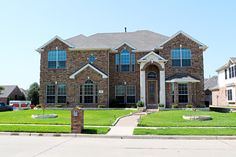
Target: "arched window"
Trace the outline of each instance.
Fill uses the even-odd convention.
[[[98,101],[98,89],[96,84],[91,80],[87,80],[83,85],[80,85],[80,103],[97,103]]]
[[[120,56],[121,71],[125,71],[123,72],[129,71],[130,61],[130,52],[126,49],[125,49],[121,51]]]
[[[149,72],[147,76],[148,79],[156,79],[157,77],[157,76],[156,72]]]

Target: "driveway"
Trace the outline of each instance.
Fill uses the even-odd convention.
[[[208,156],[220,157],[224,156],[231,157],[236,157],[236,140],[177,140],[145,139],[126,139],[94,138],[72,137],[50,137],[42,136],[44,137],[32,136],[0,136],[0,151],[2,157],[70,157],[78,156],[87,157],[112,157],[119,157],[123,156],[126,157],[130,156],[141,157],[167,156],[184,157],[200,157],[210,157]]]

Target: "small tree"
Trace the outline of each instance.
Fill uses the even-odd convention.
[[[28,100],[30,100],[32,104],[36,105],[39,104],[39,87],[38,83],[34,82],[36,83],[31,84],[29,89],[28,92]]]

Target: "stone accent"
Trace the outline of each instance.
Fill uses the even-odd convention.
[[[82,133],[82,131],[84,127],[84,112],[83,110],[78,108],[73,108],[75,109],[71,110],[71,133]]]

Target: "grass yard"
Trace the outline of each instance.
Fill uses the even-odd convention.
[[[152,129],[136,128],[134,131],[134,135],[197,135],[220,136],[235,136],[236,134],[236,128],[168,128]]]
[[[0,125],[0,132],[28,132],[35,133],[33,132],[42,133],[69,133],[71,132],[70,128],[71,130],[70,126],[38,126],[20,125]],[[111,129],[108,127],[85,127],[83,131],[84,134],[105,134]]]
[[[46,119],[35,119],[31,118],[32,113],[33,114],[42,114],[42,110],[23,110],[19,111],[1,112],[0,113],[0,124],[53,124],[57,125],[58,124],[66,124],[70,125],[71,113],[69,110],[45,110],[45,114],[58,114],[58,118]],[[85,110],[84,113],[84,123],[85,125],[98,126],[110,126],[118,117],[126,115],[131,113],[136,111],[132,110]]]
[[[172,127],[170,126],[179,127],[189,126],[194,127],[229,127],[236,126],[236,113],[223,113],[207,111],[199,111],[193,112],[195,111],[177,110],[174,110],[170,111],[162,111],[147,115],[142,117],[139,123],[139,126],[148,126],[167,127]],[[213,120],[205,121],[195,121],[185,120],[181,117],[184,115],[208,115],[212,116]]]

